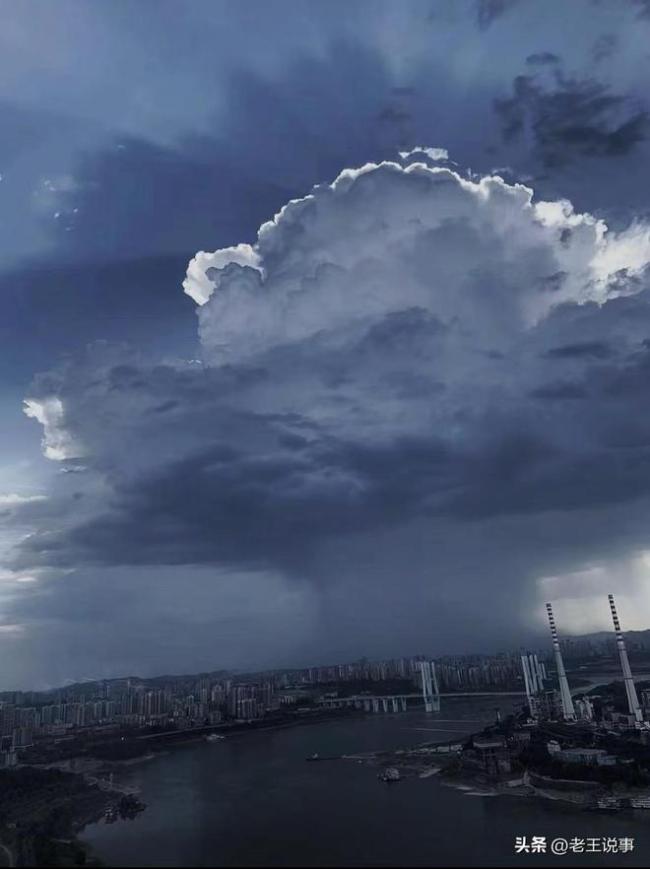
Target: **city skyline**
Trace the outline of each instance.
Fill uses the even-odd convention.
[[[464,696],[520,697],[534,726],[550,720],[594,722],[595,708],[591,699],[579,690],[584,685],[594,691],[588,666],[605,667],[618,657],[630,714],[613,711],[614,718],[624,727],[634,726],[646,731],[650,691],[644,690],[639,701],[625,645],[642,658],[650,649],[650,629],[627,636],[622,630],[612,593],[607,596],[614,629],[610,633],[559,638],[551,603],[546,604],[551,640],[545,648],[510,650],[492,654],[443,655],[435,658],[422,654],[379,660],[362,657],[350,662],[239,672],[222,669],[189,674],[133,675],[86,681],[39,690],[0,691],[0,766],[12,767],[19,756],[33,762],[62,757],[57,740],[72,741],[63,753],[83,751],[82,746],[96,738],[112,741],[119,732],[130,740],[149,734],[172,739],[189,735],[195,738],[214,727],[232,728],[256,722],[261,726],[276,726],[326,712],[403,713],[420,702],[427,714],[441,713],[441,698]],[[563,657],[573,665],[572,680],[578,679],[577,688],[570,689]],[[501,712],[495,706],[498,726]]]
[[[480,666],[486,662],[507,661],[518,669],[521,653],[538,655],[549,662],[553,661],[553,644],[548,642],[548,636],[540,636],[538,645],[523,645],[516,647],[506,647],[491,651],[465,651],[454,654],[450,653],[432,654],[423,650],[410,654],[399,654],[381,658],[369,657],[363,654],[344,660],[304,663],[245,669],[222,667],[211,667],[189,672],[154,672],[145,674],[135,671],[107,676],[95,676],[54,685],[38,685],[9,688],[0,687],[0,695],[25,693],[44,694],[92,685],[133,680],[142,684],[168,679],[172,681],[202,677],[245,679],[261,676],[272,676],[313,672],[323,674],[328,673],[333,679],[336,672],[340,677],[347,669],[351,671],[359,667],[368,667],[380,674],[382,666],[390,668],[402,662],[430,660],[443,665]],[[610,629],[586,634],[572,635],[563,634],[559,636],[559,643],[568,659],[608,656],[615,660],[619,653],[616,633]],[[650,627],[642,630],[625,630],[621,632],[633,653],[650,651]],[[522,672],[522,686],[525,681]]]

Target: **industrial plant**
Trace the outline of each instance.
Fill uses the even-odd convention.
[[[614,598],[610,593],[608,601],[614,629],[614,644],[607,644],[616,656],[606,658],[610,668],[607,674],[589,668],[589,657],[572,657],[567,670],[551,602],[545,605],[551,636],[551,656],[542,650],[522,652],[519,659],[526,702],[518,709],[515,700],[506,716],[496,706],[494,722],[466,738],[431,742],[393,752],[374,753],[353,757],[381,767],[399,770],[401,777],[439,775],[443,780],[502,793],[564,801],[588,811],[650,810],[650,682],[641,691],[640,703]],[[440,710],[440,700],[454,695],[438,692],[435,662],[421,661],[419,665],[425,712],[434,714]],[[594,659],[603,667],[605,656],[599,655]]]
[[[548,601],[546,608],[551,635],[553,655],[558,687],[551,687],[545,664],[539,661],[538,653],[525,653],[521,655],[521,661],[528,708],[531,721],[595,722],[595,706],[589,695],[585,694],[574,699],[569,685],[556,625],[552,604]],[[613,594],[608,594],[608,601],[614,627],[617,654],[619,659],[627,706],[627,713],[611,708],[602,708],[601,723],[603,727],[626,730],[632,729],[650,731],[650,724],[644,716],[644,711],[639,701]]]

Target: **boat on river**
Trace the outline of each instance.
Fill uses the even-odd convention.
[[[378,776],[379,780],[388,783],[396,782],[401,780],[401,775],[399,771],[396,767],[388,767],[382,772]]]

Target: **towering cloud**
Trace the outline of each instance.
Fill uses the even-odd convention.
[[[291,202],[260,228],[257,243],[195,256],[183,287],[198,303],[201,361],[148,362],[104,346],[91,347],[82,360],[36,380],[25,411],[43,424],[45,453],[51,459],[82,459],[112,493],[100,513],[60,532],[41,531],[24,544],[22,557],[71,564],[79,560],[141,562],[291,559],[293,551],[326,534],[352,532],[421,515],[532,511],[624,497],[627,478],[611,440],[610,410],[638,383],[647,350],[647,305],[643,276],[650,254],[649,229],[638,224],[617,235],[589,214],[575,214],[568,202],[536,202],[530,189],[491,176],[473,182],[450,170],[413,162],[405,167],[390,162],[343,172],[331,185],[317,186],[308,197]],[[596,475],[586,496],[567,485],[586,465]]]
[[[645,399],[650,362],[650,306],[644,271],[650,258],[649,228],[639,222],[617,233],[589,214],[575,213],[568,201],[538,202],[529,188],[491,176],[473,180],[414,156],[403,165],[390,162],[344,171],[332,184],[318,186],[261,226],[256,242],[196,255],[189,266],[183,289],[197,302],[199,343],[193,360],[152,360],[126,348],[92,344],[81,357],[35,380],[25,409],[43,425],[45,455],[83,473],[64,475],[48,502],[49,520],[23,541],[14,556],[16,569],[182,565],[259,571],[336,590],[343,608],[364,589],[385,601],[398,593],[405,580],[363,567],[391,540],[388,560],[408,557],[412,605],[436,587],[443,598],[465,587],[477,602],[483,594],[507,598],[506,611],[546,573],[577,570],[584,562],[645,547],[643,524],[650,489],[650,412]],[[330,619],[341,616],[329,597]]]
[[[380,319],[392,313],[418,307],[447,326],[458,319],[472,329],[478,345],[520,331],[541,319],[562,302],[602,302],[619,294],[636,291],[636,286],[614,280],[622,269],[630,276],[643,270],[650,255],[650,230],[638,226],[617,235],[589,214],[575,214],[569,201],[533,202],[531,189],[488,176],[475,183],[450,170],[413,162],[405,168],[388,162],[343,172],[331,185],[317,187],[308,197],[288,203],[277,216],[260,228],[257,243],[200,254],[190,263],[184,290],[203,306],[199,314],[202,345],[209,361],[216,363],[236,362],[280,344],[295,343],[316,335]]]

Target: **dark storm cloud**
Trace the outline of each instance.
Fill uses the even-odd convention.
[[[76,126],[71,119],[46,111],[33,111],[5,100],[0,102],[0,114],[3,124],[4,132],[0,146],[0,164],[5,173],[18,159],[23,157],[25,153],[39,146],[43,140],[48,138],[63,127],[69,132]]]
[[[476,0],[476,7],[477,21],[480,29],[484,30],[488,28],[517,4],[520,0]]]
[[[559,56],[551,52],[539,52],[529,55],[526,59],[526,64],[532,66],[543,66],[556,64],[560,62]]]
[[[536,388],[530,393],[532,397],[546,400],[579,399],[586,397],[586,392],[582,386],[571,382],[556,381]]]
[[[459,515],[474,516],[505,514],[522,515],[528,512],[573,511],[637,500],[650,492],[650,416],[635,409],[645,405],[650,394],[648,375],[650,355],[638,345],[628,346],[622,358],[615,361],[610,353],[555,356],[569,364],[580,358],[585,365],[580,379],[551,381],[532,390],[529,397],[546,405],[541,414],[526,412],[523,403],[517,422],[520,432],[510,435],[495,428],[476,457],[478,465],[472,466],[472,485],[460,493],[454,503]],[[566,430],[559,439],[553,434],[553,427],[561,421]],[[650,322],[650,309],[645,299],[645,324]]]
[[[561,271],[544,277],[539,284],[541,290],[546,292],[555,293],[561,290],[563,284],[567,274]],[[570,235],[570,232],[568,229],[563,237],[567,240]]]
[[[407,121],[411,120],[411,114],[406,110],[398,106],[390,105],[384,108],[378,113],[377,117],[379,121],[386,122],[391,124],[400,125]]]
[[[608,359],[612,354],[612,349],[607,343],[598,341],[592,341],[588,342],[581,342],[552,348],[545,353],[546,358],[553,359],[559,359],[588,357],[598,359]]]
[[[294,576],[304,571],[316,547],[357,534],[381,533],[423,518],[461,522],[590,509],[632,502],[650,493],[650,415],[636,413],[632,424],[631,409],[647,405],[649,353],[636,353],[623,364],[606,363],[585,371],[582,383],[552,383],[532,391],[528,409],[522,398],[515,420],[488,409],[476,422],[471,438],[461,444],[429,437],[396,439],[383,446],[326,437],[305,419],[252,416],[228,420],[227,427],[240,433],[228,442],[153,467],[152,471],[113,476],[111,506],[86,522],[74,519],[66,530],[38,532],[24,542],[17,567],[213,564],[249,569],[280,569]],[[213,385],[176,382],[189,397],[184,419],[207,428],[217,409],[199,414],[200,395],[209,404]],[[110,370],[109,382],[142,391],[152,379],[149,372]],[[582,432],[575,444],[553,432],[558,420],[569,430]],[[231,445],[252,437],[265,448],[262,454]],[[287,428],[304,434],[281,435]],[[169,381],[169,372],[160,372],[161,381]],[[36,505],[42,515],[46,505]]]
[[[595,42],[592,51],[593,62],[597,64],[612,57],[619,47],[619,42],[618,37],[614,34],[602,34]]]
[[[233,172],[233,161],[229,155],[224,155],[218,141],[206,139],[189,141],[178,147],[161,146],[141,140],[119,139],[110,148],[84,156],[75,171],[75,189],[58,195],[56,207],[66,219],[53,229],[60,231],[59,245],[71,254],[129,258],[160,254],[164,251],[184,254],[216,237],[227,240],[251,234],[259,224],[260,214],[275,211],[288,195],[287,190],[260,177],[247,178],[240,172]]]
[[[648,110],[626,96],[615,94],[605,85],[593,79],[581,80],[567,78],[560,73],[551,86],[546,86],[533,76],[520,75],[513,81],[513,96],[495,101],[495,109],[501,120],[502,132],[505,139],[515,139],[523,135],[529,135],[543,163],[548,167],[559,166],[582,156],[601,157],[621,157],[627,155],[648,137]]]
[[[6,378],[25,376],[24,372],[32,366],[45,369],[55,359],[77,349],[81,331],[86,342],[97,340],[124,341],[173,353],[193,347],[195,339],[195,317],[190,305],[178,294],[178,285],[186,267],[186,256],[161,255],[121,261],[57,264],[44,260],[0,273],[0,292],[12,316],[0,318],[0,340],[3,348],[4,372]],[[170,321],[175,324],[173,337],[167,333]]]
[[[130,257],[175,252],[191,253],[198,248],[214,246],[215,238],[224,244],[252,237],[263,220],[277,211],[289,199],[303,193],[315,179],[334,175],[347,165],[388,156],[405,140],[401,124],[411,116],[393,93],[393,79],[381,54],[354,41],[332,43],[323,58],[294,57],[286,74],[272,82],[251,72],[233,71],[222,85],[225,108],[211,120],[212,131],[197,135],[186,134],[174,144],[163,145],[141,139],[115,136],[107,147],[84,154],[75,166],[75,187],[56,196],[56,208],[64,218],[50,225],[60,247],[70,256]],[[352,78],[358,83],[353,90],[345,86]]]
[[[281,456],[256,458],[223,445],[169,464],[164,470],[114,487],[113,509],[62,534],[46,532],[33,536],[23,549],[24,563],[65,567],[74,564],[114,565],[119,564],[233,564],[249,568],[278,567],[297,573],[318,541],[380,529],[429,513],[432,492],[453,483],[461,456],[454,457],[451,446],[429,440],[402,440],[383,448],[326,440],[307,447],[295,439],[282,442],[287,449]],[[353,491],[330,486],[328,478],[353,480]],[[249,419],[248,424],[259,431],[268,421]]]
[[[3,684],[21,687],[59,687],[67,682],[130,675],[155,676],[165,672],[203,672],[231,666],[249,668],[289,663],[296,644],[302,644],[314,624],[309,599],[298,592],[285,599],[283,584],[275,577],[234,574],[215,575],[215,569],[177,569],[158,566],[150,569],[88,569],[67,574],[63,583],[26,583],[19,598],[4,603],[5,614],[27,628],[25,634],[16,637],[11,670],[7,670]],[[161,643],[168,651],[168,657],[161,657]],[[278,658],[269,659],[269,648]]]
[[[632,0],[633,5],[638,8],[638,13],[639,17],[644,18],[650,17],[650,0]]]

